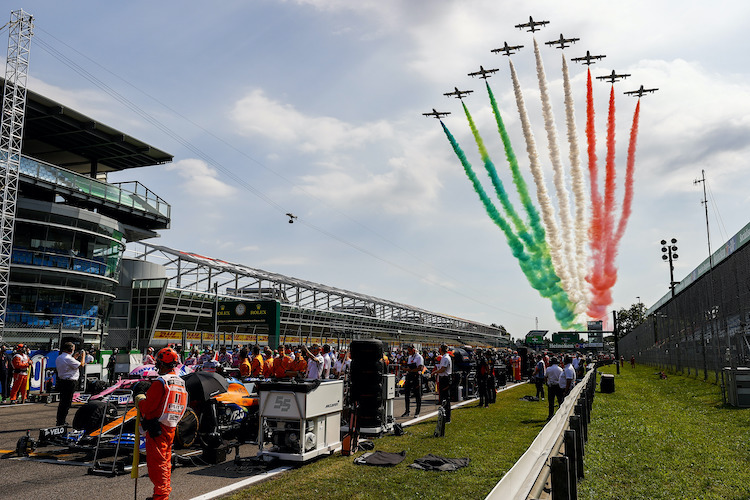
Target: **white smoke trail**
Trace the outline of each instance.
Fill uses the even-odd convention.
[[[537,191],[537,199],[540,206],[543,224],[545,228],[552,263],[566,293],[571,297],[570,280],[570,274],[565,264],[559,229],[555,217],[555,210],[546,188],[543,171],[538,158],[533,132],[531,128],[520,85],[513,63],[509,58],[510,68],[515,96],[530,163],[530,167]]]
[[[564,86],[567,132],[569,147],[569,157],[571,168],[571,184],[574,197],[575,217],[575,249],[577,256],[577,263],[576,276],[581,300],[578,304],[577,311],[581,307],[581,312],[585,311],[588,305],[587,285],[585,278],[587,271],[587,257],[585,248],[588,240],[588,229],[586,217],[586,182],[581,164],[577,130],[575,122],[574,103],[570,81],[569,69],[564,53],[562,59],[563,81]]]
[[[561,159],[554,117],[547,82],[540,51],[536,39],[534,39],[534,50],[536,62],[537,74],[550,159],[553,167],[553,177],[560,215],[562,231],[562,242],[566,267],[569,271],[570,281],[566,286],[570,300],[576,302],[580,301],[580,289],[577,278],[577,263],[572,219],[570,209],[570,201],[565,179],[565,170]]]

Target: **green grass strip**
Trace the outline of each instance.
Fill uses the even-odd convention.
[[[614,394],[596,394],[589,431],[589,440],[585,449],[585,477],[578,489],[580,499],[649,499],[750,499],[750,409],[739,409],[723,404],[720,389],[717,385],[690,377],[668,374],[667,379],[660,379],[653,367],[637,366],[634,370],[627,364],[616,377]],[[616,373],[613,365],[603,369],[603,373]]]
[[[407,451],[406,459],[395,467],[377,467],[352,464],[355,457],[326,456],[234,495],[232,499],[306,499],[315,498],[336,499],[413,499],[458,498],[475,499],[484,498],[527,449],[546,422],[547,402],[529,402],[519,398],[536,393],[533,384],[526,385],[499,393],[496,403],[488,408],[478,408],[475,402],[453,410],[451,423],[446,425],[446,435],[441,438],[433,437],[437,418],[405,428],[407,433],[402,436],[387,436],[374,440],[376,450],[391,452]],[[435,472],[414,470],[407,466],[417,459],[429,453],[452,458],[470,458],[469,466],[454,472]]]

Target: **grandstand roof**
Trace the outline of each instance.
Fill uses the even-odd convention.
[[[96,172],[109,172],[172,162],[173,156],[37,93],[27,90],[27,99],[22,154],[80,173],[89,174],[94,163]],[[0,77],[3,86],[6,81]]]

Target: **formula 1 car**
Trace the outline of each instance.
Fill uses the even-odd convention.
[[[194,372],[183,376],[188,394],[188,408],[178,425],[175,437],[175,448],[187,448],[197,442],[204,450],[237,443],[253,442],[257,440],[259,398],[254,392],[254,383],[244,384],[236,379],[227,379],[213,372]],[[109,390],[92,397],[81,406],[74,416],[72,430],[62,427],[44,429],[40,430],[40,443],[58,444],[77,449],[92,449],[96,447],[115,447],[122,444],[118,437],[134,433],[136,410],[131,404],[135,395],[146,392],[151,383],[149,379],[124,379]]]

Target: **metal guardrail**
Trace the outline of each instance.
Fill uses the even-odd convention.
[[[170,218],[171,206],[143,185],[136,181],[117,183],[107,183],[37,160],[22,155],[18,172],[22,175],[29,177],[57,186],[63,187],[89,196],[144,212]],[[132,186],[132,189],[124,189],[123,186]]]
[[[546,498],[565,499],[577,499],[577,480],[583,477],[583,446],[588,437],[588,426],[596,384],[597,367],[589,370],[582,380],[572,390],[554,416],[541,431],[524,454],[503,477],[486,497],[487,500],[521,500]]]

